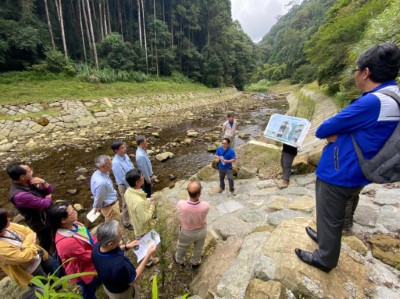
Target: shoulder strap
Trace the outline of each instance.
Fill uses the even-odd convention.
[[[386,88],[384,88],[382,89],[377,91],[377,93],[380,93],[388,96],[395,100],[400,107],[400,96],[396,93],[393,91]],[[361,149],[357,142],[356,142],[353,132],[351,135],[353,143],[355,149],[359,160],[362,161],[364,160]],[[400,121],[398,125],[399,127],[400,123]]]
[[[382,89],[378,91],[377,92],[388,96],[392,98],[396,101],[399,106],[400,106],[400,96],[395,92],[391,90],[387,89],[383,88],[385,89]]]

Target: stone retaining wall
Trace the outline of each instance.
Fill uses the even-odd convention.
[[[193,110],[200,106],[218,103],[226,100],[226,98],[238,97],[241,94],[234,89],[226,89],[222,92],[219,91],[215,92],[201,93],[195,95],[191,93],[183,94],[156,95],[150,96],[141,96],[125,99],[120,98],[114,99],[106,98],[83,101],[79,100],[61,100],[49,103],[38,103],[22,105],[0,105],[0,114],[4,115],[0,122],[0,141],[6,138],[13,139],[20,136],[32,136],[43,133],[47,134],[53,132],[95,126],[99,124],[126,121],[154,115],[161,115],[165,113],[187,109]]]

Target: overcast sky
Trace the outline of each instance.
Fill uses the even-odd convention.
[[[286,5],[295,2],[301,3],[303,1],[281,0],[231,0],[232,6],[232,16],[233,20],[239,20],[240,23],[243,29],[251,38],[255,42],[260,41],[263,37],[277,21],[276,17],[285,14],[291,8]]]

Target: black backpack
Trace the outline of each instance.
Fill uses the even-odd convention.
[[[389,183],[400,181],[400,122],[399,122],[392,134],[387,140],[383,146],[373,158],[369,160],[364,160],[362,152],[353,135],[351,134],[353,142],[358,158],[363,175],[371,182],[380,184]],[[395,99],[400,108],[400,97],[395,92],[385,89],[383,89],[378,92]]]

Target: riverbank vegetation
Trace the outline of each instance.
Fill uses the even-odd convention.
[[[354,77],[350,70],[354,68],[356,58],[363,52],[374,44],[385,42],[393,42],[400,45],[400,26],[392,26],[400,22],[400,0],[369,0],[365,1],[337,0],[307,0],[298,5],[293,6],[287,14],[281,17],[259,44],[261,60],[252,77],[252,84],[262,80],[276,82],[282,79],[287,79],[294,83],[308,83],[317,81],[322,91],[335,98],[338,106],[343,107],[360,92],[354,87]]]
[[[111,84],[98,82],[94,83],[80,80],[79,78],[66,76],[62,74],[57,75],[53,74],[45,74],[39,75],[33,71],[29,72],[13,72],[5,73],[0,75],[0,104],[14,104],[38,102],[44,102],[62,99],[78,99],[83,100],[97,98],[121,98],[141,95],[198,92],[205,92],[210,89],[202,84],[185,80],[180,77],[157,78],[152,76],[146,77],[146,82],[115,82]]]

